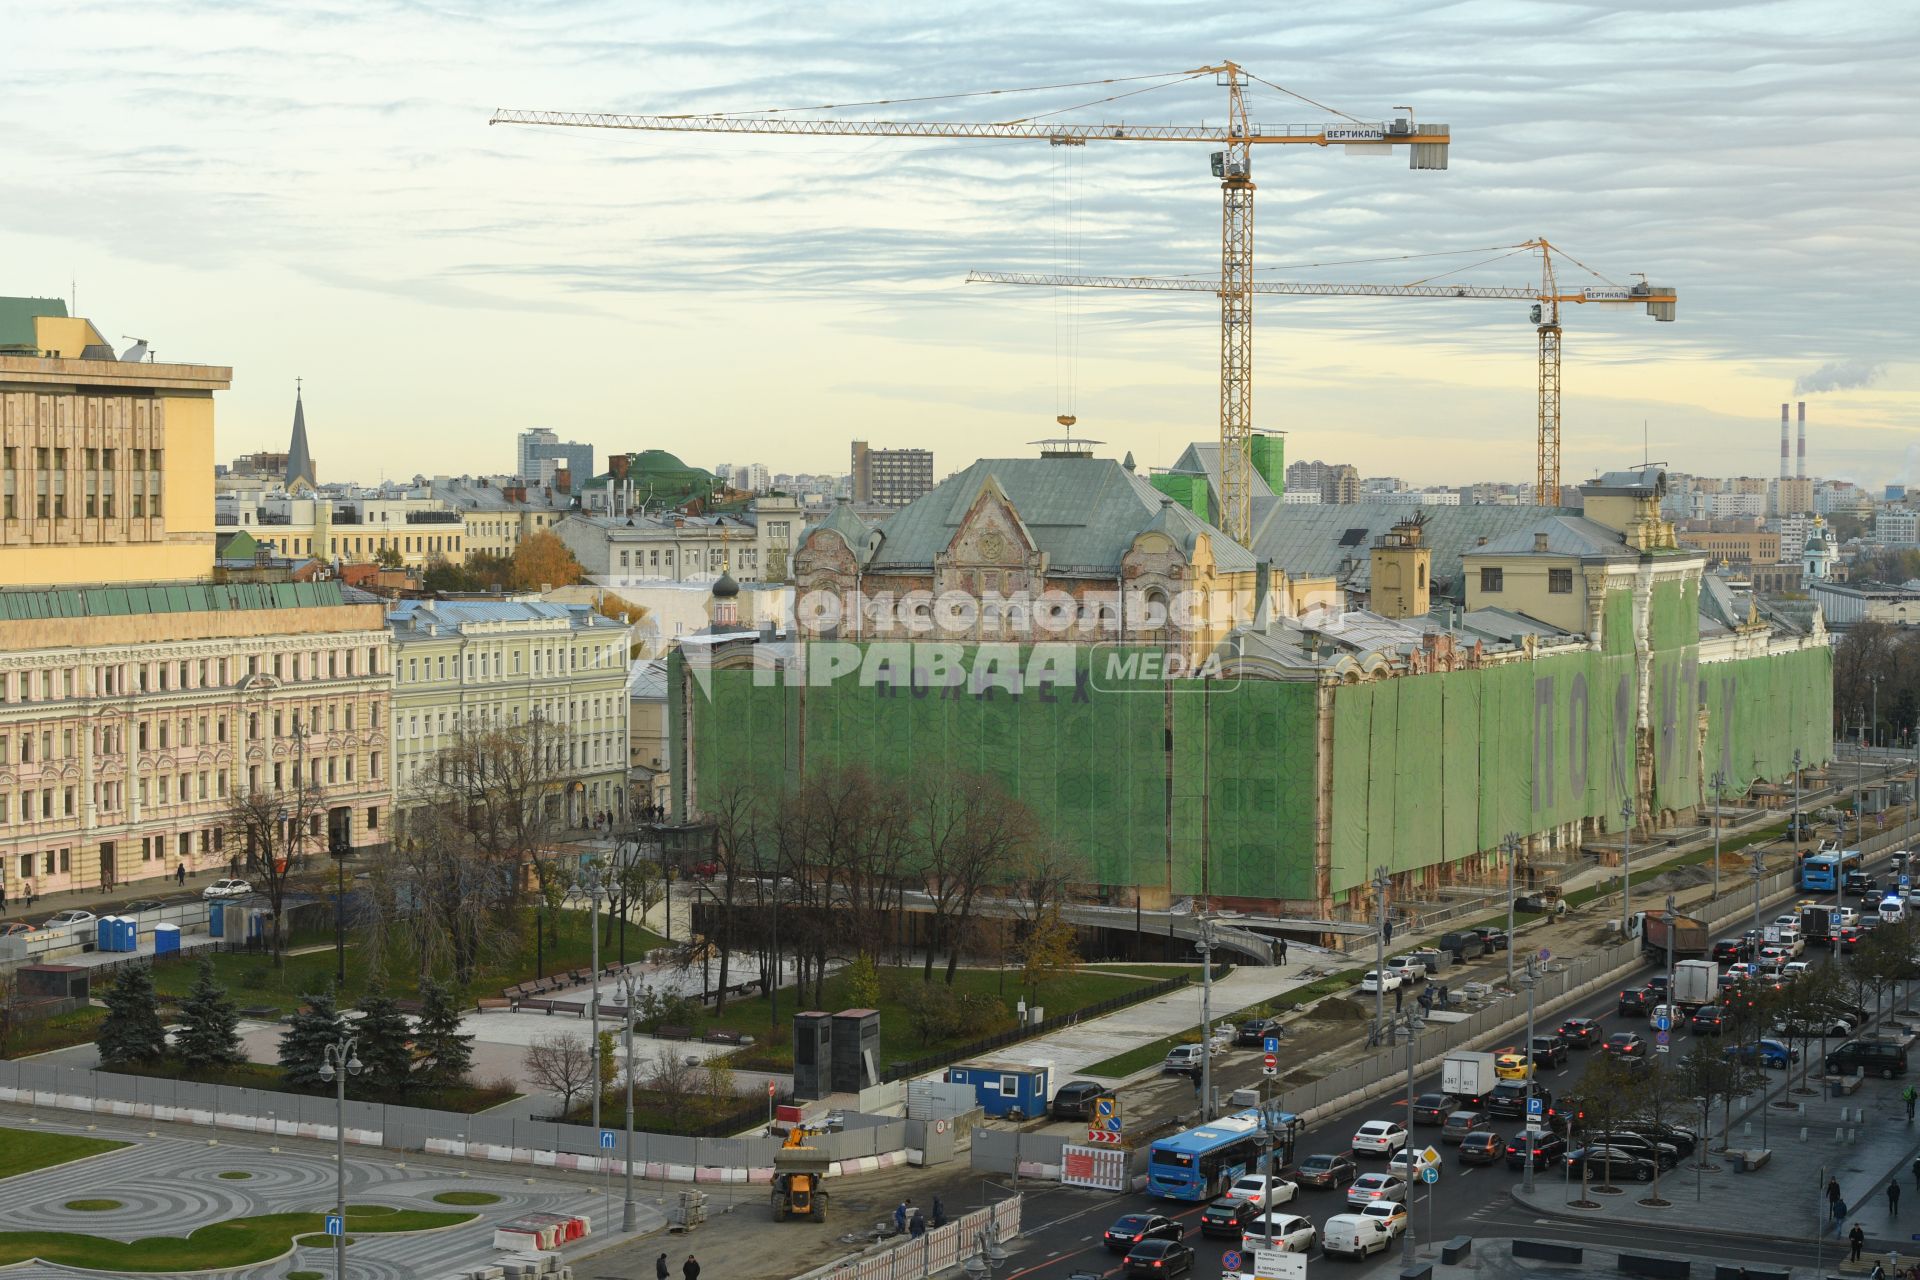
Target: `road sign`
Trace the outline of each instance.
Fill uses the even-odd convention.
[[[602,1130],[599,1134],[599,1147],[604,1150],[611,1150],[615,1147],[616,1135],[612,1130]]]
[[[1552,959],[1552,952],[1547,948],[1542,947],[1537,954],[1537,958],[1542,961],[1546,961]]]
[[[1439,1169],[1432,1167],[1428,1167],[1422,1171],[1421,1176],[1424,1183],[1431,1184],[1437,1183],[1439,1176]]]
[[[1902,874],[1899,879],[1899,885],[1903,888],[1908,888],[1912,884],[1909,875]]]
[[[1441,1160],[1441,1154],[1431,1145],[1421,1153],[1423,1157],[1428,1163],[1437,1165]]]
[[[1661,1054],[1666,1054],[1670,1052],[1670,1046],[1666,1044],[1656,1044],[1655,1051]]]
[[[325,1219],[325,1231],[327,1235],[337,1237],[344,1235],[344,1227],[343,1216],[339,1214],[326,1214]]]
[[[772,1098],[776,1096],[776,1082],[770,1079],[767,1083],[766,1090],[768,1097]]]
[[[1279,1046],[1279,1038],[1276,1036],[1266,1036],[1263,1041],[1263,1051],[1268,1055],[1273,1055],[1277,1053]]]
[[[1670,1033],[1664,1029],[1657,1032],[1655,1038],[1656,1044],[1664,1046],[1670,1042]]]
[[[1238,1250],[1227,1250],[1222,1257],[1222,1265],[1224,1270],[1230,1272],[1238,1272],[1242,1263],[1242,1256]]]
[[[1262,1280],[1305,1280],[1306,1270],[1306,1255],[1275,1249],[1256,1249],[1254,1261],[1254,1275]]]
[[[1536,1116],[1542,1114],[1544,1109],[1543,1103],[1543,1099],[1536,1097],[1530,1097],[1527,1101],[1527,1113],[1531,1116]]]
[[[1665,1033],[1670,1029],[1671,1023],[1671,1018],[1667,1015],[1663,1014],[1656,1018],[1655,1023],[1656,1029],[1660,1032]]]
[[[1277,1056],[1270,1052],[1263,1056],[1263,1066],[1269,1069],[1271,1069],[1277,1066]]]
[[[1104,1127],[1108,1132],[1116,1135],[1122,1133],[1122,1122],[1120,1118],[1116,1117],[1112,1117],[1105,1120]]]
[[[1096,1115],[1099,1119],[1104,1120],[1115,1117],[1117,1109],[1117,1098],[1111,1095],[1104,1095],[1096,1098]]]

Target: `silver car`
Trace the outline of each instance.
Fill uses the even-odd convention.
[[[1404,1201],[1407,1194],[1407,1183],[1401,1178],[1392,1174],[1375,1172],[1362,1175],[1349,1186],[1347,1193],[1348,1204],[1361,1209],[1374,1203]]]

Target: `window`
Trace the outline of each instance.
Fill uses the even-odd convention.
[[[1503,591],[1503,570],[1499,568],[1481,568],[1480,573],[1480,591],[1487,593],[1498,593]]]
[[[1020,1078],[1017,1074],[1009,1072],[1001,1075],[999,1082],[999,1089],[1001,1097],[1018,1097]]]
[[[1571,569],[1548,569],[1548,589],[1551,594],[1571,594],[1573,589]]]

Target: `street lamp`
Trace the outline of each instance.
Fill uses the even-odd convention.
[[[1801,850],[1802,833],[1804,824],[1800,809],[1800,776],[1802,765],[1802,751],[1797,747],[1792,756],[1794,797],[1791,821],[1793,836],[1793,847],[1797,865]]]
[[[1520,847],[1520,836],[1516,833],[1510,833],[1502,840],[1502,849],[1507,865],[1508,928],[1507,933],[1507,982],[1510,989],[1515,979],[1513,958],[1515,922],[1515,873],[1517,858]]]
[[[1622,894],[1621,935],[1623,939],[1629,936],[1631,879],[1631,832],[1635,808],[1633,797],[1622,800],[1620,811],[1623,823]]]
[[[601,1048],[599,1025],[600,968],[599,963],[599,907],[601,891],[600,865],[597,859],[587,864],[586,875],[590,901],[590,927],[592,973],[590,982],[591,1024],[594,1070],[594,1085],[591,1107],[591,1124],[597,1136],[601,1127],[601,1109],[603,1085],[599,1078],[599,1068]]]
[[[623,1159],[625,1168],[622,1231],[630,1233],[637,1229],[637,1203],[635,1199],[633,1177],[634,1079],[636,1072],[633,1039],[633,1028],[635,1008],[635,976],[632,970],[623,970],[621,976],[624,993],[624,1027],[626,1128]]]
[[[1203,1123],[1211,1121],[1213,1100],[1211,1085],[1212,1034],[1210,1012],[1211,982],[1211,952],[1213,944],[1213,920],[1203,914],[1199,920],[1200,935],[1194,946],[1202,960],[1203,971],[1202,994],[1202,1038],[1201,1118]]]
[[[1527,1028],[1526,1051],[1528,1055],[1524,1112],[1526,1126],[1530,1132],[1533,1128],[1534,1079],[1538,1063],[1533,1057],[1535,1026],[1535,990],[1537,981],[1533,957],[1530,953],[1526,962],[1526,971],[1520,980],[1527,992]],[[1530,1195],[1533,1191],[1536,1153],[1530,1140],[1527,1149],[1527,1158],[1524,1164],[1523,1190]],[[1511,942],[1508,952],[1511,958]]]
[[[1375,1008],[1374,1033],[1377,1037],[1385,1030],[1384,1011],[1384,948],[1390,928],[1387,918],[1387,892],[1390,886],[1388,868],[1383,864],[1376,869],[1372,883],[1376,896],[1377,917],[1376,928]]]
[[[330,832],[330,849],[336,865],[336,954],[337,962],[336,989],[345,993],[344,947],[344,862],[348,854],[348,842],[344,832]]]
[[[335,1280],[345,1280],[345,1164],[344,1109],[347,1077],[360,1075],[362,1064],[355,1054],[357,1038],[349,1033],[343,1033],[339,1042],[325,1046],[323,1061],[318,1073],[321,1081],[336,1084],[336,1200],[334,1211],[340,1220],[340,1233],[334,1237],[335,1265]]]
[[[1720,890],[1720,863],[1724,796],[1727,784],[1727,778],[1724,771],[1715,771],[1709,780],[1715,795],[1714,830],[1713,880],[1713,898],[1717,900]]]
[[[979,1229],[975,1238],[976,1253],[965,1260],[963,1267],[969,1276],[978,1277],[982,1280],[992,1280],[993,1269],[995,1265],[1006,1260],[1009,1255],[999,1244],[999,1229],[990,1221]]]

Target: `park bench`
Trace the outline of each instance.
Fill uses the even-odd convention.
[[[493,998],[481,997],[476,1002],[477,1011],[482,1013],[491,1011],[510,1010],[515,1007],[516,1001],[509,998]]]
[[[585,1015],[587,1008],[585,1002],[552,1000],[544,1002],[549,1016],[556,1013],[569,1013],[577,1017],[581,1017]]]
[[[655,1039],[688,1040],[694,1038],[694,1031],[691,1027],[662,1025],[653,1032]]]

